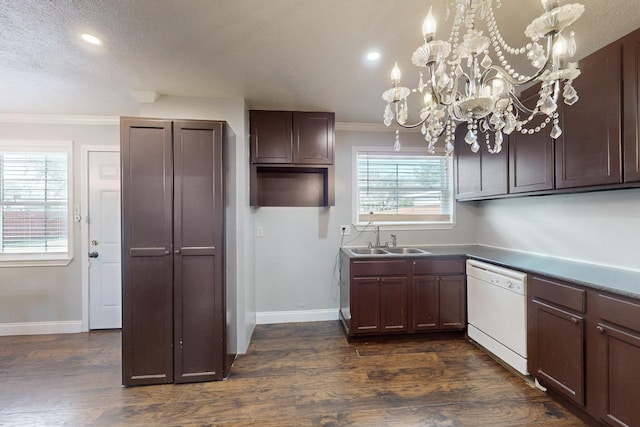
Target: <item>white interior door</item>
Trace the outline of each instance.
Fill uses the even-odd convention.
[[[118,152],[110,151],[90,151],[88,162],[89,254],[84,254],[90,258],[89,273],[89,329],[102,329],[121,328],[121,282],[120,247],[121,243],[120,198],[120,157]]]

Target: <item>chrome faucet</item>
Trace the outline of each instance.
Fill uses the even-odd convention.
[[[379,248],[381,247],[380,243],[380,239],[379,234],[380,233],[379,226],[375,226],[375,235],[376,233],[375,239],[375,243],[369,242],[368,247],[371,248]]]
[[[394,248],[397,247],[397,235],[393,234],[391,234],[392,241],[392,245]]]

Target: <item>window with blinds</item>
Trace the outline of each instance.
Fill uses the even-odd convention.
[[[69,254],[69,148],[60,145],[38,147],[28,144],[15,144],[0,144],[0,260],[12,255],[11,259],[20,259],[20,254],[24,256],[50,254]]]
[[[448,164],[449,160],[446,156],[426,155],[422,153],[370,152],[359,151],[356,155],[357,181],[357,223],[375,222],[398,223],[452,223],[453,208],[452,175]]]

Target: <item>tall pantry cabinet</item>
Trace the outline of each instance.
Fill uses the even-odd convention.
[[[121,118],[122,196],[123,352],[123,385],[137,385],[221,380],[228,372],[229,360],[225,338],[224,167],[223,146],[228,128],[225,122],[188,120],[182,121],[136,118]]]

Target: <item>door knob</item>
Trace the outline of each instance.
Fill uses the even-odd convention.
[[[95,251],[88,253],[89,258],[97,258],[99,255],[100,254],[96,251]]]

